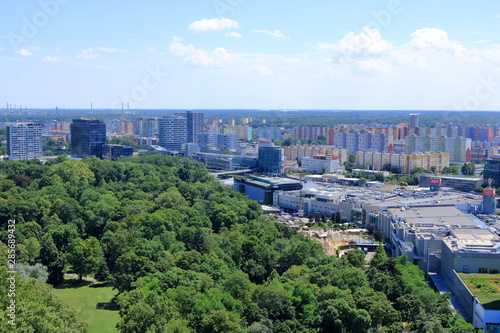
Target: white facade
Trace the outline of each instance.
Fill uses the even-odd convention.
[[[187,143],[187,121],[185,117],[177,116],[170,117],[165,117],[159,120],[159,145],[169,150],[177,151],[181,150],[183,144]]]
[[[41,158],[42,154],[41,133],[41,123],[31,123],[25,122],[23,123],[13,123],[7,126],[7,152],[9,156],[9,160],[26,160],[38,158]]]
[[[324,172],[329,173],[333,173],[339,171],[344,171],[343,167],[340,166],[338,157],[330,156],[312,156],[310,157],[305,157],[301,159],[302,167],[308,172],[322,173]]]

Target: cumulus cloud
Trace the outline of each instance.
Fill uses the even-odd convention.
[[[224,30],[231,29],[238,29],[239,27],[238,23],[233,20],[225,18],[218,19],[204,19],[191,23],[188,28],[189,30],[197,32],[210,31]]]
[[[237,57],[229,53],[226,49],[221,47],[217,48],[212,51],[208,51],[203,49],[197,49],[194,45],[190,44],[186,45],[180,42],[176,41],[172,41],[169,47],[169,52],[174,55],[184,57],[183,61],[187,64],[199,67],[221,67],[227,63],[234,62]]]
[[[279,30],[253,30],[253,32],[264,34],[270,36],[274,38],[286,39],[290,39],[290,36],[285,35],[284,33]]]
[[[32,52],[26,49],[21,49],[16,53],[22,56],[31,56],[32,54]]]
[[[92,48],[88,48],[90,49],[84,49],[75,57],[78,59],[83,59],[88,60],[95,59],[99,57],[99,55],[95,53],[94,52]]]
[[[233,32],[226,33],[227,38],[228,37],[240,38],[243,36],[240,33],[236,32],[233,31]]]
[[[42,62],[48,63],[52,63],[57,62],[61,59],[60,58],[56,56],[47,56],[42,59]]]
[[[383,39],[380,32],[375,29],[363,28],[362,32],[358,34],[351,32],[346,35],[338,42],[338,46],[340,50],[345,53],[350,55],[357,54],[363,55],[370,54],[378,54],[386,52],[392,49],[392,44],[388,42]]]

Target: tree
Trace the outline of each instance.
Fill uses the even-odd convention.
[[[482,186],[478,186],[474,188],[473,191],[480,193],[482,193],[484,189]]]
[[[99,242],[95,237],[91,237],[85,240],[78,238],[74,239],[68,246],[68,251],[66,255],[67,260],[72,266],[74,272],[79,275],[80,282],[84,276],[95,273],[99,267],[100,263],[101,263],[102,251],[100,247]]]
[[[474,163],[465,163],[461,168],[462,174],[466,175],[467,176],[473,176],[475,173],[476,168]]]
[[[348,262],[353,266],[357,267],[361,267],[365,265],[365,254],[362,250],[356,249],[349,251],[344,255],[342,259],[346,260]]]
[[[387,164],[383,164],[382,169],[384,171],[389,171],[389,173],[392,169],[392,167],[390,163],[385,163]]]
[[[391,168],[391,172],[395,174],[401,174],[402,172],[402,170],[400,166],[392,166]]]
[[[367,179],[363,177],[359,178],[359,185],[363,187],[366,183],[367,181]]]
[[[214,310],[207,316],[202,319],[201,326],[201,332],[206,333],[237,333],[240,327],[238,317],[232,313],[224,310]]]
[[[58,251],[52,238],[49,234],[45,234],[42,239],[40,254],[40,259],[42,264],[46,266],[49,274],[47,282],[53,285],[57,285],[63,281],[64,257],[62,253]]]
[[[400,181],[399,183],[398,181],[398,185],[404,188],[404,187],[408,187],[408,183],[404,181]]]

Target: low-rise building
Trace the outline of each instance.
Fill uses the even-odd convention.
[[[434,175],[421,173],[420,176],[420,187],[430,187],[431,183],[431,179],[441,179],[441,187],[452,188],[458,191],[470,192],[476,187],[481,185],[483,183],[483,179],[478,177],[457,176],[447,175],[440,175],[436,176]]]

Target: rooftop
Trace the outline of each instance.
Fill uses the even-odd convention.
[[[458,273],[459,276],[468,288],[471,293],[481,302],[485,309],[490,310],[500,310],[500,274],[474,274]]]
[[[434,227],[453,228],[474,228],[478,227],[474,220],[453,206],[420,207],[414,207],[408,208],[403,207],[399,208],[392,208],[388,210],[394,217],[402,219],[409,224],[417,228],[430,228]]]

